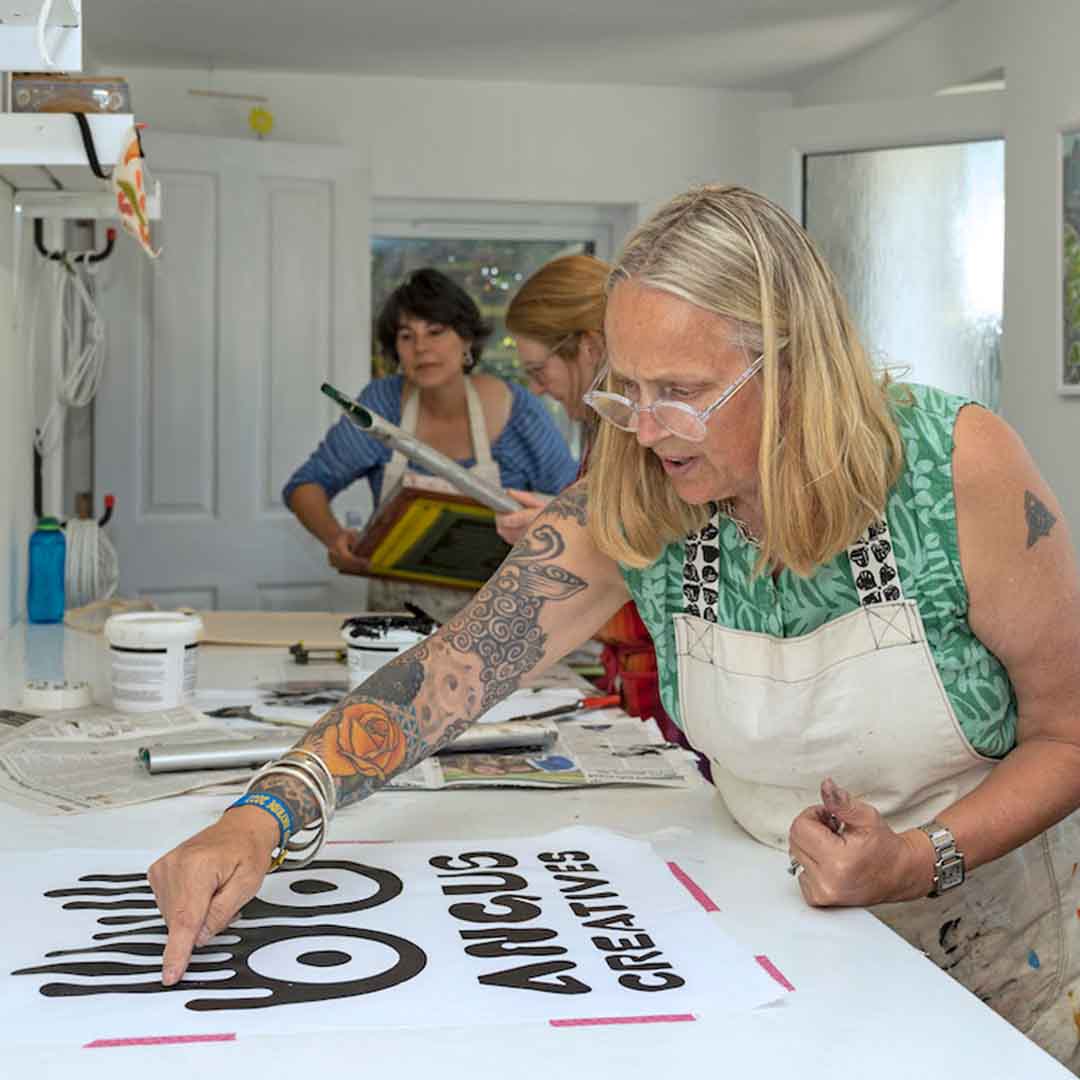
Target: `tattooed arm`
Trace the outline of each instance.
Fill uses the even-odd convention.
[[[615,565],[596,551],[585,530],[585,491],[574,487],[550,502],[490,580],[462,612],[431,637],[377,671],[328,713],[298,745],[319,754],[335,777],[338,807],[366,797],[400,771],[407,770],[465,730],[475,719],[518,688],[526,676],[536,674],[586,640],[629,598]],[[277,794],[309,822],[318,814],[313,798],[300,784],[286,778],[268,777],[261,789]]]
[[[430,638],[383,667],[321,719],[297,745],[321,756],[334,776],[338,807],[364,798],[456,737],[484,712],[518,688],[526,677],[540,672],[587,639],[629,599],[616,565],[597,551],[586,531],[586,495],[581,484],[549,502],[498,570],[462,612]],[[226,926],[260,885],[277,839],[277,827],[270,815],[255,807],[239,807],[153,865],[149,876],[170,931],[162,978],[168,985],[180,978],[194,944],[203,942]],[[256,788],[275,795],[289,805],[295,819],[311,823],[319,812],[310,791],[288,776],[270,774]]]

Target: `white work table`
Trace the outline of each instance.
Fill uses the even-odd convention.
[[[0,1067],[2,1077],[135,1078],[245,1077],[432,1076],[442,1079],[687,1076],[883,1080],[941,1077],[951,1080],[1039,1080],[1071,1075],[869,914],[852,910],[813,911],[804,904],[784,855],[753,842],[732,820],[704,782],[683,790],[641,788],[543,791],[384,792],[337,815],[330,836],[398,841],[459,840],[536,835],[574,824],[605,828],[649,841],[660,857],[678,862],[721,909],[712,917],[748,950],[768,955],[796,988],[775,1005],[691,1023],[565,1028],[536,1024],[484,1024],[473,1027],[362,1029],[239,1039],[235,1042],[75,1050],[5,1045]],[[165,850],[218,817],[226,800],[220,797],[186,796],[133,807],[66,817],[37,816],[3,805],[0,850],[7,852],[68,848]],[[16,707],[25,679],[88,679],[100,702],[108,702],[108,664],[101,638],[64,629],[17,626],[2,640],[0,706]],[[256,679],[345,677],[342,667],[293,665],[280,650],[201,648],[200,686],[241,689]]]

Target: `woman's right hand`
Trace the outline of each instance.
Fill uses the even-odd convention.
[[[195,947],[205,945],[231,923],[242,907],[256,894],[270,865],[272,854],[280,839],[279,827],[271,815],[256,806],[243,806],[227,811],[218,822],[201,831],[156,861],[147,873],[168,932],[162,967],[162,984],[171,987],[183,977]]]
[[[367,558],[357,556],[354,552],[360,540],[360,534],[357,530],[349,529],[342,529],[327,547],[329,563],[343,573],[361,574],[366,572],[369,566],[369,562]]]
[[[504,541],[513,545],[523,536],[537,515],[551,500],[553,496],[509,488],[507,493],[522,505],[523,509],[495,515],[497,532]]]

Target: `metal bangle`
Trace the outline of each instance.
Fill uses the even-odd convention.
[[[323,790],[332,819],[336,810],[336,803],[337,797],[335,780],[324,760],[312,751],[299,747],[295,747],[284,755],[280,760],[293,762],[298,765],[314,766],[314,770],[324,782]]]
[[[274,772],[284,772],[301,781],[315,797],[323,818],[327,818],[329,810],[321,780],[306,763],[278,759],[263,766],[253,775],[245,790],[245,795],[262,779]],[[297,833],[304,827],[302,823]]]
[[[320,810],[321,819],[327,826],[333,816],[332,804],[328,798],[320,775],[316,772],[304,761],[293,760],[283,757],[274,763],[278,771],[290,773],[303,782],[316,797]]]
[[[319,809],[319,817],[316,822],[308,823],[302,823],[293,835],[321,826],[324,828],[328,822],[329,812],[322,789],[316,778],[310,774],[307,770],[293,762],[276,761],[268,771],[290,775],[303,784],[313,796]],[[298,849],[295,845],[292,850]]]
[[[315,835],[302,843],[296,843],[292,837],[286,838],[285,844],[271,864],[271,870],[284,866],[290,869],[298,869],[310,863],[317,855],[325,841],[329,812],[320,783],[305,767],[296,762],[274,761],[260,769],[249,783],[248,789],[264,777],[275,772],[286,774],[301,782],[314,796],[320,815],[316,822],[302,826],[297,832],[315,829]],[[302,857],[289,858],[289,854]]]

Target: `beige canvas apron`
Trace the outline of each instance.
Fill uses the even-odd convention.
[[[682,724],[691,744],[711,759],[713,780],[734,818],[759,841],[786,851],[790,824],[803,809],[820,802],[819,784],[826,775],[876,807],[898,832],[924,823],[978,785],[995,763],[974,751],[957,720],[929,650],[917,604],[904,599],[886,523],[881,522],[848,551],[863,607],[802,636],[788,639],[729,629],[693,615],[674,615]],[[940,898],[878,906],[875,914],[1056,1057],[1077,1072],[1080,1019],[1080,828],[1076,815],[1000,859],[972,871],[965,883]],[[701,581],[699,568],[689,568],[686,581]]]
[[[463,590],[423,584],[374,578],[368,582],[368,609],[372,611],[402,611],[403,600],[409,600],[440,622],[445,622],[460,610],[471,599],[471,594]],[[469,376],[465,376],[465,391],[471,442],[475,463],[470,470],[482,478],[501,484],[498,465],[493,459],[481,402]],[[406,457],[399,451],[394,451],[384,471],[381,498],[385,499],[401,479],[408,464]],[[414,392],[405,397],[400,426],[407,434],[416,434],[420,396]]]

